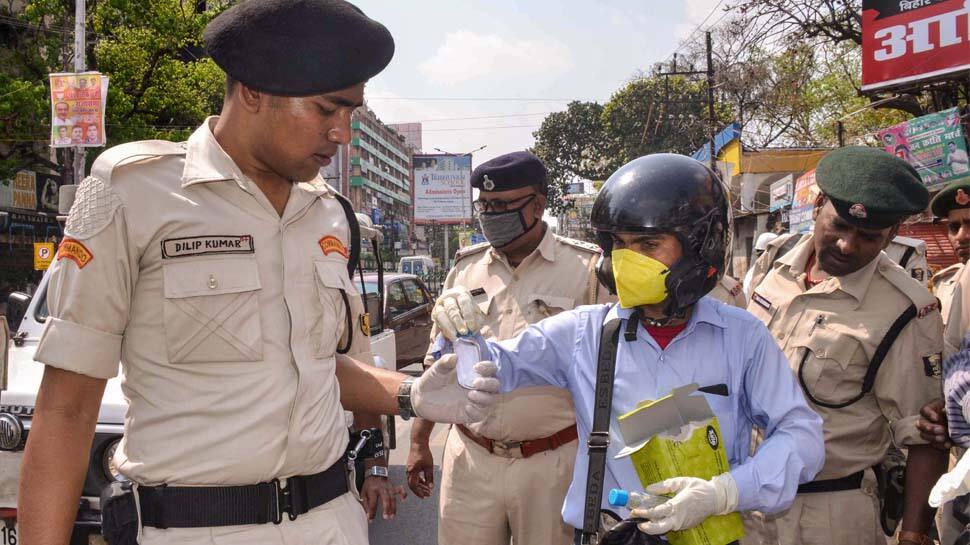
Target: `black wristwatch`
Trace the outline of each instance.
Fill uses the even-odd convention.
[[[408,377],[402,381],[399,387],[397,395],[397,400],[399,411],[399,416],[404,420],[408,420],[415,415],[412,404],[411,393],[412,385],[415,379],[414,377]]]

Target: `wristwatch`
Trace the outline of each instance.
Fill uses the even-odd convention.
[[[898,535],[897,542],[901,544],[905,542],[915,543],[919,545],[933,545],[934,542],[927,535],[916,532],[901,530]]]
[[[388,478],[389,476],[388,468],[384,466],[379,465],[375,465],[370,468],[366,473],[366,477],[379,477]]]
[[[399,411],[399,416],[404,420],[408,420],[415,415],[412,404],[411,393],[412,385],[415,379],[414,377],[408,377],[402,381],[399,387],[397,395],[397,400]]]

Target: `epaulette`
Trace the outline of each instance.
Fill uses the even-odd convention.
[[[91,169],[90,176],[97,178],[106,184],[110,184],[112,174],[118,167],[135,163],[142,160],[171,155],[184,155],[186,151],[186,142],[173,142],[161,140],[147,140],[121,144],[108,149],[101,153],[94,162]]]
[[[601,249],[598,245],[583,241],[557,235],[553,237],[558,241],[573,247],[579,249],[598,255],[602,253]]]
[[[934,296],[919,282],[911,277],[909,273],[884,254],[878,258],[883,260],[878,267],[879,272],[895,287],[907,297],[916,307],[918,311],[917,317],[921,318],[940,308],[938,299]]]
[[[723,286],[730,294],[735,297],[741,293],[743,286],[739,281],[727,275],[723,275],[720,281]]]
[[[794,237],[796,237],[800,240],[802,233],[789,233],[780,235],[774,239],[769,242],[766,247],[766,251],[771,248],[777,248],[782,246]]]
[[[932,276],[933,283],[938,283],[950,279],[959,273],[965,265],[959,262],[938,271]]]
[[[491,247],[490,243],[486,241],[462,248],[456,251],[454,260],[455,259],[456,264],[460,260],[464,258],[484,251]]]

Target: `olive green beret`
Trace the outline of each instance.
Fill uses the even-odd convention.
[[[950,211],[954,209],[965,208],[970,208],[970,179],[962,179],[951,183],[938,193],[933,199],[931,203],[931,209],[933,214],[941,218],[946,219]]]
[[[816,182],[820,190],[829,197],[839,216],[852,225],[866,229],[882,229],[893,226],[908,217],[924,210],[929,202],[929,194],[916,170],[907,162],[879,149],[857,146],[851,146],[834,150],[825,156],[819,163],[816,170]]]

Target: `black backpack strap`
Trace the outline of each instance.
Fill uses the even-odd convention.
[[[607,451],[610,442],[609,431],[613,392],[613,383],[616,359],[622,320],[616,317],[602,325],[598,355],[593,416],[591,432],[587,442],[588,452],[588,466],[583,524],[582,532],[576,532],[576,544],[586,545],[591,543],[599,529]]]
[[[839,409],[852,405],[861,399],[873,389],[878,371],[893,344],[903,329],[917,314],[917,307],[912,303],[893,323],[876,349],[865,374],[861,391],[859,394],[847,401],[840,403],[830,403],[821,401],[815,398],[807,387],[803,378],[803,366],[810,351],[806,349],[798,368],[798,377],[804,392],[808,399],[817,405],[828,408]]]
[[[902,268],[906,268],[909,261],[916,252],[916,248],[911,246],[907,246],[906,250],[905,250],[900,259],[899,264]]]
[[[351,246],[348,261],[348,274],[352,280],[360,258],[361,248],[361,239],[359,223],[352,206],[348,199],[337,193],[333,194],[342,207],[346,216],[350,232],[350,238]]]

